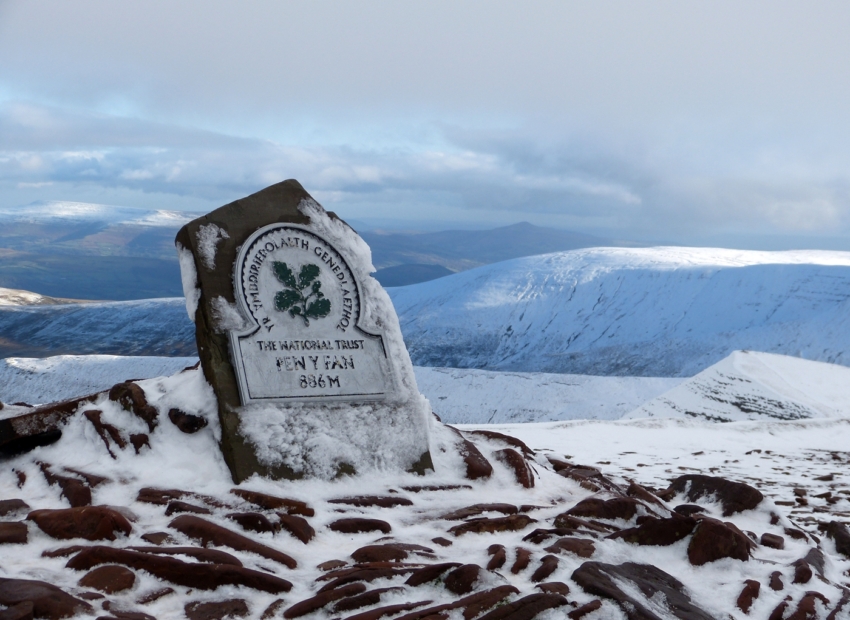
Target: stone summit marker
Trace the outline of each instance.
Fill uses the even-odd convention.
[[[277,478],[325,477],[369,469],[395,468],[423,473],[432,467],[428,444],[430,408],[418,391],[393,306],[382,287],[369,274],[372,270],[369,248],[345,222],[321,208],[295,180],[288,180],[222,207],[183,226],[176,239],[189,315],[195,321],[197,346],[204,374],[217,396],[222,431],[221,448],[236,483],[256,474]]]

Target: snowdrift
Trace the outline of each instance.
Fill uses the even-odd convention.
[[[751,349],[840,364],[850,364],[850,253],[813,251],[761,252],[700,248],[663,247],[642,249],[598,248],[523,258],[487,266],[430,282],[390,290],[414,365],[620,376],[692,376],[738,349]]]

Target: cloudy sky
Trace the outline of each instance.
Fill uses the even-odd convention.
[[[473,1],[338,2],[88,1],[0,0],[0,204],[13,206],[39,200],[68,200],[187,210],[207,210],[287,178],[296,178],[324,204],[348,219],[414,228],[498,225],[522,221],[630,239],[767,247],[850,247],[850,3],[782,1],[525,2]]]

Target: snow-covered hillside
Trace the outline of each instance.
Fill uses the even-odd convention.
[[[76,300],[70,300],[46,296],[23,290],[0,287],[0,306],[22,306],[45,305],[50,305],[70,303]]]
[[[195,355],[195,326],[188,318],[183,297],[135,301],[33,306],[0,306],[0,356],[42,356],[60,354],[103,354],[180,356]]]
[[[457,424],[521,423],[584,419],[617,420],[636,407],[679,384],[683,380],[678,378],[626,377],[608,377],[539,373],[498,372],[466,369],[414,367],[419,390],[430,400],[433,409],[445,423]]]
[[[625,376],[692,376],[738,349],[752,349],[850,365],[850,253],[814,251],[762,252],[701,248],[661,247],[640,249],[594,248],[510,260],[413,286],[390,289],[412,359],[416,365]]]
[[[738,351],[624,416],[628,418],[666,417],[690,417],[722,422],[771,418],[783,420],[792,420],[808,418],[850,418],[850,368],[780,355],[743,351]]]
[[[36,404],[48,403],[83,396],[108,389],[117,383],[128,380],[143,379],[171,375],[198,362],[196,357],[163,357],[96,355],[83,356],[69,355],[44,358],[8,358],[0,360],[0,402],[10,403],[21,402]]]

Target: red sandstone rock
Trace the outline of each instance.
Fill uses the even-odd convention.
[[[50,485],[58,485],[62,491],[61,496],[66,498],[72,507],[78,507],[91,505],[92,498],[91,491],[88,485],[79,479],[60,475],[53,473],[45,463],[40,463],[39,466],[45,478]]]
[[[516,556],[515,561],[511,568],[512,574],[517,574],[529,566],[531,555],[531,551],[521,547],[516,548]]]
[[[282,510],[288,514],[312,517],[315,515],[315,511],[304,502],[297,500],[286,498],[282,498],[244,489],[231,489],[232,493],[253,504],[269,510]]]
[[[533,459],[536,453],[531,449],[522,441],[514,437],[493,431],[484,430],[465,431],[466,435],[482,436],[494,441],[500,441],[505,443],[522,453],[527,459]]]
[[[199,540],[205,545],[212,544],[229,547],[236,550],[250,552],[280,563],[292,569],[296,568],[297,564],[295,560],[286,554],[225,528],[195,516],[191,515],[182,515],[172,521],[169,526],[194,539]]]
[[[350,505],[360,507],[367,507],[376,506],[384,508],[390,508],[400,506],[409,506],[414,505],[412,501],[406,498],[389,496],[358,496],[354,497],[340,498],[328,500],[328,503]]]
[[[456,536],[460,536],[467,533],[490,533],[508,531],[517,531],[523,529],[532,523],[536,523],[536,520],[526,515],[517,514],[504,517],[491,519],[487,518],[472,519],[449,529],[449,532]]]
[[[735,513],[755,508],[763,499],[763,495],[756,489],[746,484],[731,481],[721,478],[702,475],[685,475],[678,478],[671,483],[669,490],[686,495],[688,501],[694,502],[703,498],[716,498],[723,507],[723,516],[729,516]]]
[[[265,515],[255,512],[250,512],[246,513],[231,513],[225,516],[229,519],[232,520],[241,526],[245,530],[256,532],[273,532],[278,529]]]
[[[127,550],[100,546],[92,546],[84,549],[67,563],[66,567],[76,570],[87,570],[95,566],[108,563],[120,564],[139,570],[144,570],[161,579],[178,585],[206,590],[211,590],[223,585],[240,585],[275,594],[281,592],[290,591],[292,583],[270,574],[232,565],[197,563],[188,563],[173,558]]]
[[[586,615],[599,609],[602,607],[602,602],[597,599],[568,612],[567,617],[571,620],[578,620]]]
[[[784,538],[781,536],[769,533],[763,533],[760,539],[760,544],[767,547],[780,550],[784,549]]]
[[[444,582],[444,586],[450,591],[456,594],[466,594],[472,591],[474,585],[478,580],[481,569],[477,564],[466,564],[454,569],[446,575]]]
[[[402,612],[407,611],[430,604],[433,601],[417,601],[419,602],[402,603],[378,608],[350,616],[345,620],[378,620],[385,616],[394,615]]]
[[[9,499],[7,500],[0,500],[0,517],[5,517],[14,516],[28,512],[30,507],[27,503],[19,499]]]
[[[111,508],[103,506],[87,506],[74,508],[51,510],[44,509],[30,512],[27,519],[35,522],[40,529],[53,538],[64,539],[83,538],[89,540],[116,540],[117,534],[130,535],[132,527],[125,517],[119,512]]]
[[[698,523],[688,547],[688,557],[691,564],[698,566],[727,557],[744,561],[748,561],[750,550],[754,545],[748,537],[733,526],[713,519],[705,518]]]
[[[572,579],[585,591],[591,594],[612,600],[620,606],[630,619],[650,619],[658,616],[645,605],[644,600],[635,597],[631,592],[639,591],[648,599],[661,596],[669,608],[671,616],[685,620],[715,620],[712,616],[694,605],[685,590],[683,584],[669,574],[654,566],[628,562],[620,565],[615,565],[589,561],[583,564],[573,572]],[[625,590],[621,586],[629,582],[632,587]]]
[[[194,547],[168,547],[156,546],[152,547],[140,546],[128,547],[129,550],[158,555],[184,555],[192,558],[200,562],[204,562],[214,564],[225,564],[242,567],[242,562],[230,554],[220,550]]]
[[[476,504],[455,510],[440,517],[441,519],[450,520],[462,520],[479,515],[486,512],[498,512],[507,515],[515,514],[519,511],[515,505],[503,503],[488,503],[486,504]]]
[[[491,476],[493,471],[492,466],[489,462],[471,441],[462,438],[459,448],[461,455],[466,466],[466,478],[473,480],[488,478]]]
[[[0,544],[26,544],[28,540],[28,531],[27,524],[22,522],[0,522]]]
[[[249,609],[245,600],[241,599],[228,599],[228,600],[209,602],[202,602],[198,601],[189,603],[184,607],[184,611],[188,620],[224,620],[225,618],[244,617],[249,614]]]
[[[165,513],[166,516],[171,516],[175,514],[181,514],[183,513],[209,515],[213,513],[210,510],[204,507],[198,506],[179,500],[173,500],[168,503]]]
[[[387,522],[375,519],[359,518],[346,518],[339,519],[329,524],[328,528],[335,531],[346,534],[379,531],[385,534],[391,533],[391,526]]]
[[[294,515],[282,513],[277,513],[279,520],[280,527],[305,544],[309,543],[315,535],[315,531],[304,518]]]
[[[504,546],[499,544],[493,544],[488,549],[488,554],[492,556],[486,567],[488,570],[492,571],[500,569],[506,562],[507,557],[506,554],[506,550]]]
[[[694,531],[697,521],[689,517],[675,517],[667,519],[660,519],[649,517],[640,523],[638,527],[622,530],[607,537],[611,539],[622,539],[629,543],[643,545],[667,546],[685,538]]]
[[[537,593],[531,594],[511,603],[498,607],[482,616],[478,620],[530,620],[546,610],[562,606],[567,603],[567,599],[561,595],[550,593]]]
[[[611,520],[620,519],[628,521],[636,515],[638,506],[642,506],[642,504],[633,498],[622,497],[605,500],[594,498],[588,498],[580,502],[566,512],[566,514],[579,517]]]
[[[570,588],[566,583],[560,582],[548,582],[544,583],[540,583],[535,587],[539,589],[544,592],[550,593],[554,593],[559,594],[563,596],[567,596],[570,592]]]
[[[150,432],[154,431],[158,423],[158,412],[153,406],[149,405],[143,390],[139,385],[133,382],[124,382],[115,385],[111,388],[108,395],[110,400],[116,402],[124,409],[133,413],[144,421],[145,421]]]
[[[565,537],[559,539],[553,544],[544,549],[550,553],[556,553],[567,552],[583,558],[589,558],[595,553],[595,546],[592,540],[569,537]]]
[[[42,581],[0,578],[0,605],[11,607],[26,602],[31,602],[33,606],[33,616],[40,618],[46,618],[53,620],[69,617],[81,613],[91,613],[92,608],[88,603],[73,597],[57,587]]]
[[[188,434],[194,434],[207,426],[208,422],[204,417],[184,412],[179,409],[173,408],[168,411],[168,416],[171,422],[182,432]]]
[[[365,585],[361,583],[351,583],[335,589],[323,591],[312,597],[299,602],[293,605],[286,610],[283,615],[287,619],[299,617],[318,610],[330,603],[341,599],[347,597],[363,593],[366,589]]]
[[[546,579],[558,569],[559,561],[557,557],[553,555],[546,555],[541,560],[541,564],[532,575],[530,579],[533,583],[538,583]]]
[[[81,578],[78,583],[81,587],[91,588],[109,594],[111,594],[129,589],[135,584],[135,574],[127,568],[117,565],[104,565],[92,570]]]
[[[745,585],[738,598],[736,604],[737,606],[743,613],[748,614],[754,600],[758,598],[760,589],[760,582],[753,580],[746,580]]]
[[[535,486],[534,472],[520,453],[510,448],[494,452],[494,456],[512,470],[518,483],[525,488],[531,488]]]
[[[460,563],[454,562],[445,563],[430,565],[424,568],[416,570],[405,582],[405,584],[414,587],[436,580],[444,573],[449,570],[460,566]]]
[[[30,601],[23,601],[0,612],[0,620],[33,620],[34,616],[34,604]]]

